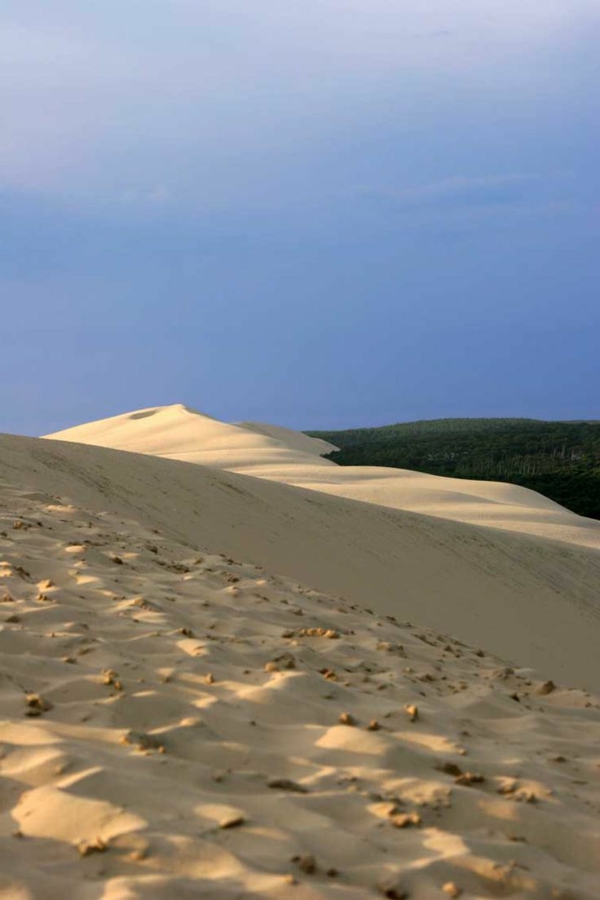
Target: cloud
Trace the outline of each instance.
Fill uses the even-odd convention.
[[[84,202],[112,197],[118,207],[125,193],[145,204],[155,184],[168,184],[172,195],[211,204],[244,192],[260,194],[274,177],[278,189],[287,190],[285,175],[335,144],[343,154],[349,137],[403,122],[418,123],[455,107],[478,93],[502,104],[509,95],[514,106],[540,102],[537,84],[565,76],[555,63],[556,44],[567,49],[599,19],[593,0],[513,0],[475,5],[471,0],[422,0],[417,4],[401,4],[394,0],[308,0],[300,5],[271,0],[160,0],[83,4],[78,0],[17,0],[5,0],[0,17],[0,89],[5,137],[0,148],[0,186],[29,191],[46,191]],[[444,196],[485,189],[447,184],[436,189]]]

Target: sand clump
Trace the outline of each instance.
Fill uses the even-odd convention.
[[[451,898],[459,898],[462,892],[455,882],[447,882],[443,885],[442,889],[447,896]]]
[[[102,839],[98,838],[91,841],[83,841],[79,843],[77,848],[80,856],[85,857],[97,853],[102,853],[107,852],[108,846]]]
[[[418,707],[414,704],[407,704],[405,707],[406,714],[407,714],[411,722],[416,722],[419,717],[419,712]]]
[[[26,708],[26,715],[30,717],[35,717],[40,716],[44,713],[50,711],[53,707],[51,702],[38,694],[34,693],[28,693],[25,698]]]

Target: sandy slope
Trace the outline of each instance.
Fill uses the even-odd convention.
[[[240,427],[275,439],[283,443],[290,448],[296,450],[316,456],[321,456],[340,449],[333,444],[321,439],[310,437],[306,434],[279,426],[255,422],[241,422],[236,424]]]
[[[323,451],[322,442],[284,429],[250,423],[239,426],[227,425],[181,405],[148,409],[78,426],[49,436],[56,439],[88,443],[194,462],[300,486],[330,494],[474,524],[543,537],[600,549],[600,526],[598,522],[575,515],[537,493],[516,485],[448,478],[403,470],[374,467],[340,467],[315,455]]]
[[[193,900],[259,898],[278,900],[359,900],[380,897],[432,900],[445,897],[592,900],[600,895],[599,771],[600,713],[596,699],[581,691],[550,685],[529,669],[512,668],[477,647],[487,638],[488,590],[497,585],[496,601],[508,602],[497,623],[512,615],[508,598],[515,592],[526,622],[528,601],[541,626],[535,641],[546,640],[545,619],[565,607],[577,621],[573,580],[591,553],[557,544],[555,568],[547,542],[359,504],[201,467],[97,448],[6,437],[0,441],[0,897],[12,900]],[[278,572],[290,569],[283,549],[292,547],[298,570],[332,579],[366,570],[373,608],[397,614],[381,616],[252,565],[252,560],[282,559]],[[449,607],[456,632],[473,619],[482,639],[475,647],[404,621],[433,602],[441,617]],[[563,640],[584,640],[557,619]],[[505,636],[518,644],[519,626],[514,619]],[[233,546],[248,551],[235,561],[227,555]],[[560,597],[548,586],[562,578]]]
[[[456,636],[525,665],[532,665],[563,682],[600,688],[597,648],[600,642],[600,552],[571,545],[372,505],[208,467],[79,444],[4,436],[0,441],[0,479],[70,498],[79,505],[123,514],[193,546],[228,553],[321,590],[340,595],[382,613],[397,615]]]

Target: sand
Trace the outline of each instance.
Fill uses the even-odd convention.
[[[594,528],[538,497],[512,496],[526,524],[553,512],[573,529],[564,541],[543,534],[364,502],[252,472],[308,466],[334,472],[338,468],[317,455],[324,449],[269,426],[230,426],[200,417],[210,448],[190,451],[188,426],[199,417],[172,407],[173,434],[152,413],[96,430],[95,441],[123,442],[131,422],[140,424],[139,444],[155,443],[155,451],[135,452],[69,441],[0,436],[0,899],[5,900],[140,900],[413,898],[523,898],[591,900],[600,896],[600,713],[598,672],[600,552],[593,547]],[[236,458],[244,474],[213,466]]]
[[[404,621],[401,601],[395,617],[369,613],[357,605],[219,552],[217,539],[211,552],[152,524],[141,511],[131,519],[115,512],[106,472],[146,461],[164,478],[158,491],[169,489],[168,470],[201,474],[198,467],[91,448],[69,447],[46,460],[49,443],[5,437],[0,517],[0,897],[39,900],[235,898],[421,898],[597,898],[600,893],[599,782],[600,711],[597,698],[501,660],[484,649]],[[52,475],[56,486],[71,477],[71,499],[38,489]],[[105,510],[99,510],[93,496],[104,489]],[[73,502],[78,477],[83,500]],[[20,468],[18,484],[7,481]]]

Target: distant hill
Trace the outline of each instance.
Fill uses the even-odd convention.
[[[600,421],[546,421],[522,418],[456,418],[415,421],[373,428],[363,428],[338,431],[306,431],[308,435],[325,440],[341,448],[327,457],[341,466],[355,465],[386,466],[460,478],[509,482],[534,489],[580,515],[600,519]]]

